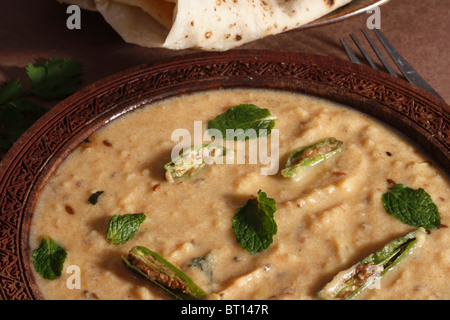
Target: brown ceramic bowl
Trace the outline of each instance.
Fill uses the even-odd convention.
[[[40,299],[41,295],[35,284],[29,259],[28,235],[35,204],[42,188],[58,166],[73,149],[93,132],[113,119],[141,106],[171,97],[202,90],[243,87],[252,88],[266,88],[300,92],[339,102],[366,113],[397,129],[421,147],[435,162],[446,170],[450,167],[450,107],[425,91],[415,87],[404,81],[366,67],[321,56],[275,51],[236,50],[223,53],[206,53],[194,54],[150,65],[143,65],[109,77],[82,90],[63,101],[46,114],[25,133],[11,149],[0,164],[0,299]]]

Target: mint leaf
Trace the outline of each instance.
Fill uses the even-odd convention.
[[[107,232],[106,239],[112,244],[118,245],[124,243],[132,238],[135,234],[142,223],[146,218],[145,213],[133,213],[135,214],[114,215],[110,220]]]
[[[64,262],[67,256],[66,251],[53,240],[49,236],[45,236],[42,240],[40,245],[37,249],[33,251],[33,263],[36,270],[44,279],[54,280],[60,277],[63,267]]]
[[[440,216],[437,207],[428,193],[422,188],[415,190],[402,184],[397,184],[389,189],[390,192],[388,192],[382,195],[382,199],[385,210],[404,223],[416,227],[422,227],[429,230],[440,228]]]
[[[252,104],[242,104],[233,107],[215,118],[209,121],[207,128],[208,130],[215,129],[220,131],[224,139],[231,140],[244,140],[251,139],[270,134],[271,130],[275,125],[276,117],[272,116],[268,109],[262,109]],[[227,132],[227,129],[232,130]]]
[[[63,98],[73,93],[76,85],[79,81],[78,75],[80,74],[81,68],[79,63],[70,59],[61,60],[60,58],[56,57],[45,62],[45,65],[36,66],[29,62],[26,70],[29,77],[32,82],[32,86],[30,93],[42,98],[53,99]]]
[[[274,216],[276,209],[276,202],[274,199],[268,198],[266,193],[260,190],[256,198],[249,199],[244,207],[239,208],[236,212],[232,224],[232,228],[237,240],[243,248],[254,254],[263,251],[268,248],[273,241],[273,237],[277,232],[277,225]]]

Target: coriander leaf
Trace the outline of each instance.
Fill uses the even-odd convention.
[[[60,58],[56,57],[45,62],[45,65],[36,66],[29,62],[26,70],[28,75],[32,82],[32,87],[29,92],[41,98],[54,99],[63,98],[71,94],[75,91],[75,86],[79,81],[78,75],[80,74],[81,68],[79,63],[70,59],[61,60]]]
[[[247,250],[252,254],[260,252],[268,248],[273,241],[273,237],[277,232],[277,225],[274,216],[276,209],[276,202],[274,199],[268,198],[266,193],[260,190],[256,198],[250,199],[247,201],[246,205],[237,210],[233,219],[232,228],[237,240],[243,248]]]
[[[404,223],[416,227],[422,227],[426,229],[436,229],[440,228],[440,216],[437,207],[428,193],[424,189],[420,188],[416,190],[413,189],[401,184],[397,184],[389,189],[390,192],[388,192],[382,195],[382,199],[385,210]]]
[[[63,267],[64,262],[67,256],[66,251],[60,246],[51,238],[49,236],[45,236],[42,240],[40,245],[37,249],[33,251],[33,263],[36,270],[44,279],[54,280],[60,277]]]
[[[44,114],[46,110],[32,102],[25,99],[18,98],[10,101],[4,104],[0,104],[0,125],[1,123],[0,134],[6,140],[11,142],[18,139],[36,120]],[[9,148],[2,148],[7,150]]]
[[[10,79],[2,84],[0,87],[0,105],[9,102],[9,101],[17,98],[20,97],[21,93],[22,85],[19,80],[15,79]]]
[[[275,125],[276,117],[272,116],[268,109],[262,109],[255,105],[251,104],[242,104],[233,107],[208,122],[207,130],[215,129],[220,131],[224,139],[231,140],[243,140],[252,139],[270,134],[271,130]]]
[[[10,103],[0,106],[0,121],[3,125],[2,129],[2,134],[10,137],[14,140],[18,139],[23,132],[23,129],[21,129],[22,124],[24,120],[23,116],[15,105]]]
[[[39,118],[46,112],[46,109],[27,99],[30,96],[34,95],[41,98],[54,99],[63,98],[73,93],[75,89],[75,84],[79,81],[78,76],[80,72],[80,64],[69,59],[62,60],[58,58],[54,58],[45,62],[44,65],[38,66],[29,63],[26,71],[32,82],[32,86],[30,90],[24,90],[20,81],[16,79],[11,79],[0,85],[0,150],[7,151],[18,138]]]
[[[146,218],[145,213],[134,213],[136,214],[115,215],[111,218],[109,224],[107,232],[106,238],[110,243],[115,245],[122,244],[131,239],[135,234],[142,223]]]

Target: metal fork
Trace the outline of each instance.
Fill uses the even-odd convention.
[[[373,30],[381,43],[405,78],[412,84],[422,88],[434,95],[445,102],[443,98],[426,82],[400,54],[390,42],[385,37],[380,30],[375,28]],[[366,31],[367,30],[362,29],[363,34],[388,73],[393,76],[398,77],[397,73],[393,69],[377,47],[372,39]],[[354,35],[350,34],[351,38],[358,48],[370,66],[375,69],[379,69],[367,53],[363,48],[360,43]],[[361,64],[356,55],[342,37],[340,40],[350,60],[355,63]]]

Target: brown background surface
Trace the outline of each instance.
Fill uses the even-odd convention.
[[[190,54],[196,52],[192,50],[175,51],[163,49],[146,48],[124,42],[104,20],[99,13],[81,11],[81,30],[69,30],[66,26],[66,19],[70,16],[66,12],[67,5],[61,4],[54,0],[22,0],[8,1],[2,0],[0,6],[0,82],[13,77],[26,81],[24,70],[28,62],[41,63],[50,57],[72,58],[82,63],[82,81],[77,88],[82,88],[104,77],[139,64],[155,62],[168,57]],[[381,29],[386,36],[413,66],[435,89],[446,101],[450,101],[450,89],[448,83],[450,68],[450,37],[448,27],[448,19],[450,11],[450,0],[392,0],[381,7]],[[360,30],[365,27],[369,14],[363,14],[340,22],[318,28],[286,33],[266,38],[244,45],[238,49],[278,49],[324,55],[346,60],[347,57],[341,46],[339,38],[343,37],[350,42],[349,34],[353,33],[363,41],[363,36]]]

